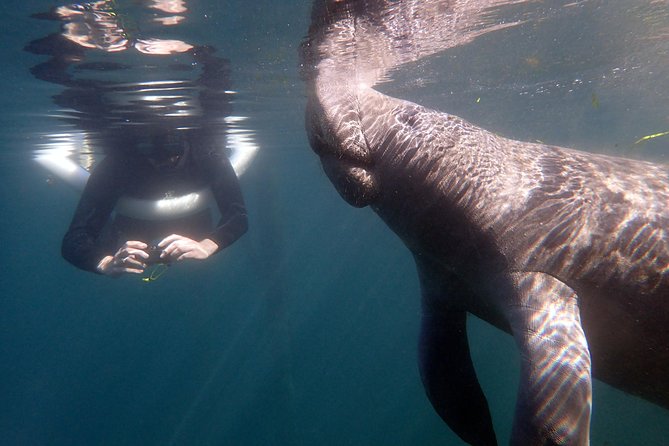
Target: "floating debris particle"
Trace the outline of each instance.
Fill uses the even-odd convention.
[[[644,136],[637,140],[634,144],[638,144],[645,141],[659,137],[665,136],[669,135],[669,131],[664,131],[666,132],[662,132]]]

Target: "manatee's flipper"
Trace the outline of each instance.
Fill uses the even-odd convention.
[[[421,377],[428,397],[438,414],[463,440],[472,445],[490,446],[497,444],[488,405],[475,373],[469,350],[466,328],[466,312],[460,311],[439,313],[428,310],[423,314],[419,348]]]
[[[580,321],[578,302],[575,291],[552,276],[542,273],[515,273],[518,300],[512,303],[508,312],[509,323],[521,353],[521,374],[511,444],[515,446],[554,445],[565,445],[584,446],[589,444],[589,430],[591,406],[591,362],[587,343]]]

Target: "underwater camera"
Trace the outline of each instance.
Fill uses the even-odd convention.
[[[149,256],[144,262],[148,265],[159,264],[168,264],[172,261],[168,258],[162,258],[160,257],[163,252],[163,249],[155,245],[151,245],[148,250]]]

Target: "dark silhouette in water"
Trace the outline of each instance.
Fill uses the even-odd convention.
[[[467,42],[503,26],[488,19],[493,8],[521,1],[320,1],[315,4],[309,37],[303,46],[304,77],[308,85],[307,130],[312,148],[320,156],[324,170],[343,198],[355,207],[371,206],[413,253],[420,277],[423,309],[420,343],[420,369],[426,392],[436,411],[463,440],[474,445],[497,445],[487,404],[473,368],[466,333],[466,316],[469,312],[513,335],[521,354],[521,376],[511,443],[519,446],[553,444],[588,445],[591,407],[591,376],[669,409],[669,179],[666,166],[503,138],[459,118],[376,92],[372,87],[391,68]]]

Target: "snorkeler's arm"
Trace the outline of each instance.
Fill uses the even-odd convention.
[[[248,224],[247,213],[238,179],[227,157],[223,157],[222,162],[216,165],[216,173],[211,188],[219,209],[221,217],[216,227],[207,238],[217,245],[217,250],[223,249],[229,246],[241,237],[248,230]]]
[[[97,268],[102,259],[109,255],[113,255],[109,247],[101,245],[101,235],[104,227],[109,219],[119,195],[119,187],[118,180],[114,178],[113,162],[107,158],[99,164],[91,175],[81,196],[69,227],[62,240],[61,251],[63,257],[73,265],[83,270],[100,273]]]

